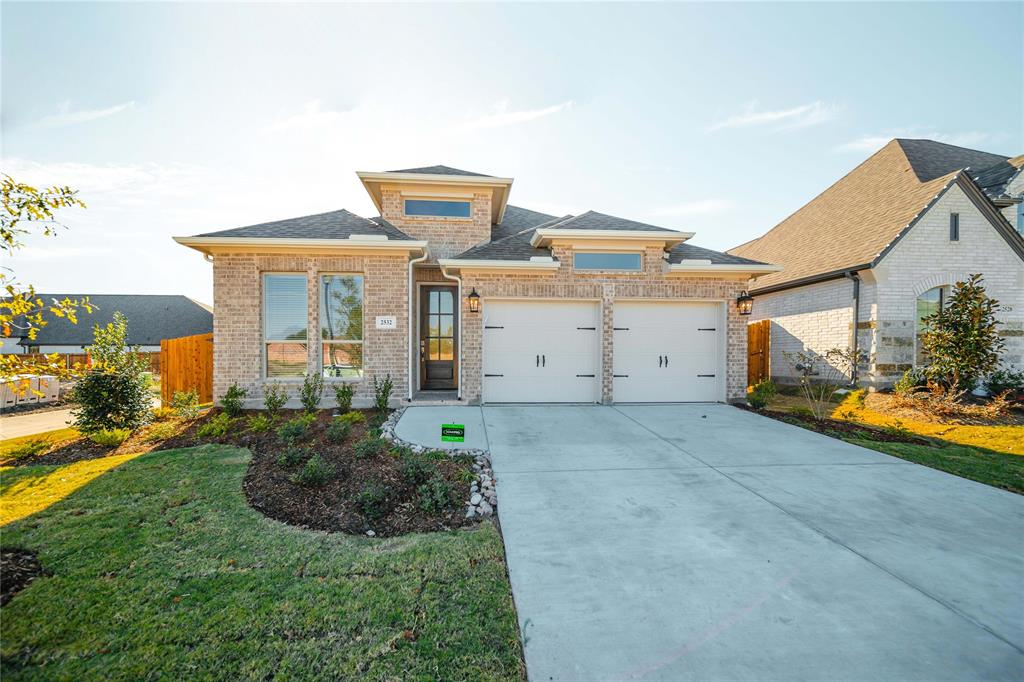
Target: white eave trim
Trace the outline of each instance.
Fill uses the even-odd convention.
[[[495,269],[518,270],[559,270],[561,263],[552,259],[523,261],[517,260],[471,259],[439,259],[438,264],[443,268],[470,269]]]
[[[680,273],[705,272],[723,273],[747,273],[753,276],[784,271],[782,266],[763,264],[709,264],[679,263],[669,265],[668,271]]]
[[[340,251],[391,250],[406,252],[424,252],[428,242],[419,240],[392,240],[383,235],[356,235],[345,239],[262,238],[244,237],[172,237],[176,243],[210,254],[210,249],[216,247],[246,249],[266,248],[295,250]]]
[[[656,242],[675,245],[691,239],[695,233],[691,232],[659,231],[594,230],[584,229],[558,229],[542,228],[536,230],[534,235],[531,239],[531,245],[535,247],[542,246],[555,239],[578,240],[592,240]]]

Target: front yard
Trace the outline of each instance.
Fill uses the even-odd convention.
[[[490,520],[461,530],[378,539],[305,530],[274,521],[249,508],[241,488],[251,456],[248,450],[225,445],[208,445],[196,448],[122,454],[66,464],[30,465],[3,469],[0,496],[6,508],[12,492],[20,490],[23,505],[40,496],[47,501],[29,509],[29,514],[3,527],[3,546],[35,550],[46,576],[39,577],[3,607],[2,670],[4,679],[121,679],[201,677],[219,679],[323,678],[414,679],[522,679],[523,671],[515,617],[501,539]],[[69,466],[90,465],[102,470],[77,489],[66,490]]]

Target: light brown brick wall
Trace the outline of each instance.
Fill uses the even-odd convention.
[[[471,218],[405,217],[403,198],[399,190],[384,188],[382,192],[382,217],[413,238],[428,241],[430,246],[430,262],[455,256],[472,247],[490,240],[491,226],[491,194],[482,192],[474,193],[471,203]]]
[[[649,249],[645,255],[643,275],[624,273],[573,273],[571,266],[571,251],[557,246],[553,251],[563,265],[554,273],[528,273],[511,275],[503,273],[467,272],[463,277],[462,322],[462,356],[463,398],[472,403],[480,402],[482,395],[482,318],[488,297],[508,298],[589,299],[602,302],[602,401],[612,402],[613,311],[615,298],[630,298],[720,300],[725,302],[727,313],[726,393],[729,400],[741,399],[745,396],[747,351],[746,320],[738,314],[734,301],[745,287],[745,282],[708,277],[666,277],[660,248]],[[469,313],[465,294],[475,288],[481,297],[481,313]]]
[[[368,404],[373,396],[373,377],[391,376],[395,386],[393,398],[404,398],[408,389],[408,334],[408,259],[404,256],[309,256],[230,254],[215,256],[213,264],[214,280],[214,395],[219,398],[233,382],[248,391],[250,401],[261,402],[264,383],[262,317],[262,274],[268,272],[305,273],[308,279],[308,338],[319,339],[319,275],[333,273],[363,274],[364,281],[364,378],[358,383],[355,398],[356,404]],[[308,372],[320,372],[320,345],[311,342],[308,357]],[[375,319],[379,315],[396,316],[397,330],[376,330]],[[280,379],[288,388],[291,395],[295,396],[302,379]],[[332,380],[327,379],[323,406],[333,405]]]

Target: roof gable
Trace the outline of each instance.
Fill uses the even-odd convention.
[[[432,166],[385,171],[391,173],[419,174],[440,175],[467,176],[474,177],[495,177],[490,175],[462,170],[442,165],[436,165]]]
[[[671,232],[679,232],[671,229],[630,220],[593,211],[588,211],[578,216],[572,216],[551,226],[551,229],[580,230],[625,231],[648,232],[656,231]]]

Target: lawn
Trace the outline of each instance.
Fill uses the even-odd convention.
[[[240,489],[251,454],[227,445],[142,453],[105,472],[46,508],[3,527],[3,546],[33,549],[51,576],[38,578],[2,609],[2,674],[5,679],[120,679],[200,677],[206,679],[366,678],[373,679],[523,679],[515,616],[500,537],[490,521],[466,530],[403,536],[385,540],[302,530],[267,519],[247,505]],[[26,466],[3,471],[4,487],[56,485],[67,466]]]

